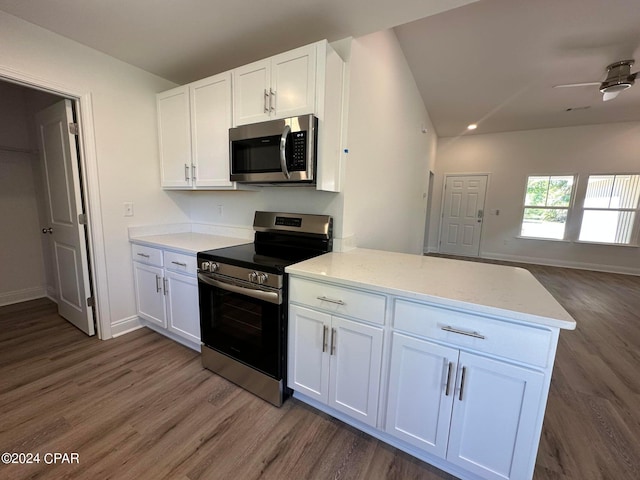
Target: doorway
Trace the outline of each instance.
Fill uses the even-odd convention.
[[[488,175],[446,175],[444,181],[439,247],[440,253],[468,256],[479,256],[481,235],[484,218],[484,208]]]
[[[86,226],[78,224],[78,214],[85,213],[82,188],[86,188],[81,175],[79,157],[80,152],[74,135],[66,138],[67,150],[63,152],[60,131],[69,127],[67,119],[60,120],[57,129],[52,121],[43,131],[47,133],[42,137],[37,131],[36,112],[51,110],[55,104],[62,104],[73,122],[73,111],[76,101],[59,95],[15,83],[0,81],[0,101],[3,106],[0,116],[0,166],[2,170],[0,192],[3,207],[0,211],[0,219],[5,227],[2,244],[3,281],[0,285],[0,303],[7,304],[46,296],[57,302],[60,315],[89,335],[96,334],[95,312],[87,303],[87,298],[93,297],[91,283],[92,274],[87,255],[89,244]],[[60,204],[70,205],[70,200],[74,209],[63,219],[60,215]],[[55,170],[52,162],[57,153],[63,155],[65,163]],[[77,238],[73,252],[70,247],[69,232]],[[44,148],[49,150],[46,163],[43,154]],[[78,289],[74,282],[82,284],[83,289]],[[80,322],[77,312],[81,312],[82,318]],[[75,304],[72,312],[68,307]],[[47,145],[42,146],[43,137]]]

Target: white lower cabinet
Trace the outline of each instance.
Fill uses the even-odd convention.
[[[537,446],[534,442],[544,382],[544,373],[393,332],[393,336],[386,427],[388,433],[431,454],[438,456],[486,479],[512,479],[528,478],[531,464],[531,451]]]
[[[519,480],[532,479],[559,331],[544,325],[524,323],[401,297],[379,290],[368,290],[292,275],[289,284],[289,329],[288,386],[295,391],[294,396],[436,466],[464,479]]]
[[[289,311],[289,338],[288,381],[289,387],[311,398],[327,405],[368,425],[375,426],[377,421],[383,334],[382,328],[354,321],[292,304]]]
[[[138,316],[146,321],[158,331],[178,340],[194,349],[198,349],[200,344],[198,289],[196,274],[196,256],[158,249],[144,245],[133,244],[133,258],[134,282]]]

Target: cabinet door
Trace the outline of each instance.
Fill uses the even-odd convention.
[[[158,94],[157,98],[158,134],[159,140],[159,151],[161,163],[161,185],[165,188],[188,188],[192,186],[191,157],[191,142],[189,104],[189,91],[187,86],[183,86]]]
[[[234,184],[229,180],[229,149],[228,130],[232,125],[231,72],[224,73],[195,82],[190,85],[191,140],[194,170],[192,175],[196,187],[230,187]]]
[[[537,428],[544,377],[542,373],[464,352],[460,353],[457,384],[452,418],[447,460],[487,479],[531,478],[538,442]]]
[[[200,342],[199,304],[198,301],[198,289],[197,278],[177,273],[166,271],[166,277],[167,321],[169,330],[199,345]]]
[[[269,119],[271,114],[270,107],[274,109],[273,100],[269,94],[271,73],[271,66],[270,59],[268,59],[237,68],[233,72],[234,97],[233,106],[233,120],[235,125],[242,125],[267,120]]]
[[[166,320],[165,305],[163,289],[163,269],[133,261],[136,300],[137,304],[138,315],[143,318],[160,326],[166,329]]]
[[[271,89],[275,93],[274,98],[275,106],[274,118],[283,118],[305,114],[316,113],[315,101],[316,97],[316,45],[303,47],[272,57],[271,68]]]
[[[459,350],[431,343],[393,332],[386,424],[386,431],[392,435],[425,451],[444,458],[446,453],[450,422],[454,396],[455,376]]]
[[[331,354],[329,405],[334,408],[372,426],[376,426],[377,420],[382,354],[382,343],[383,333],[382,328],[367,325],[337,317],[331,317],[332,325],[329,350]]]
[[[329,315],[301,307],[292,305],[289,309],[289,317],[288,376],[288,386],[301,393],[324,403],[328,401],[329,362],[330,358],[328,352],[329,331],[331,319]]]

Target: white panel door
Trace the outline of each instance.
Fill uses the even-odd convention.
[[[479,252],[480,240],[484,214],[484,208],[487,180],[487,176],[446,176],[445,181],[445,186],[440,239],[440,252],[445,253],[469,256],[477,256]]]
[[[36,114],[36,122],[40,154],[43,160],[47,193],[49,232],[52,236],[54,264],[58,290],[58,310],[59,314],[88,335],[95,335],[92,309],[87,304],[87,298],[90,294],[90,290],[87,247],[85,237],[85,227],[79,224],[78,215],[84,212],[81,189],[78,153],[75,135],[70,133],[69,126],[73,121],[73,112],[71,100],[63,100]]]
[[[161,186],[167,188],[189,188],[192,184],[192,166],[189,91],[188,86],[181,86],[157,95],[157,105],[159,148],[161,163]]]
[[[535,457],[532,453],[537,449],[536,429],[543,388],[543,373],[467,353],[461,351],[460,356],[449,442],[447,460],[487,479],[514,479],[531,478]]]
[[[316,60],[316,46],[308,47],[303,47],[276,56],[272,58],[271,86],[274,96],[275,118],[283,118],[316,112],[315,104]]]
[[[382,344],[383,332],[381,328],[363,324],[334,316],[332,322],[329,351],[331,355],[329,405],[338,410],[371,426],[376,426],[377,420],[382,354]]]
[[[393,336],[386,424],[387,432],[425,451],[444,458],[446,453],[451,414],[453,406],[455,377],[459,350],[431,343],[394,332]]]
[[[233,99],[233,121],[235,126],[253,123],[270,119],[271,109],[275,108],[273,104],[273,99],[270,93],[271,64],[269,59],[268,59],[237,68],[233,72],[233,86],[234,90]]]
[[[168,329],[174,333],[197,344],[200,344],[199,302],[198,295],[198,287],[197,278],[167,271],[165,273],[165,293],[167,300],[167,319]]]
[[[329,352],[328,338],[331,316],[323,313],[293,305],[289,309],[289,321],[288,332],[289,336],[288,359],[288,387],[326,404],[328,400],[329,366],[330,357]]]
[[[192,175],[196,187],[229,187],[233,185],[229,178],[229,139],[228,132],[232,124],[231,72],[221,74],[190,84],[191,141],[193,158],[193,170]]]

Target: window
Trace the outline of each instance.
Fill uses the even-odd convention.
[[[588,183],[584,203],[584,208],[579,240],[586,241],[619,244],[632,244],[634,227],[639,207],[640,193],[640,175],[590,175],[588,179]]]
[[[574,176],[528,176],[523,217],[521,229],[521,236],[526,237],[554,239],[564,239],[565,231],[565,226],[570,205],[574,182]]]

